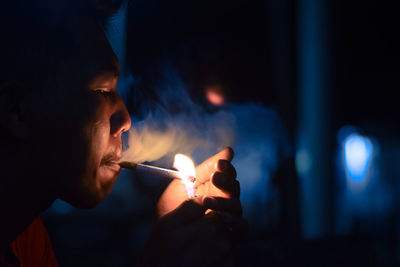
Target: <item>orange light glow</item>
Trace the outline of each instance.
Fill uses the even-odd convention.
[[[174,160],[173,167],[178,170],[181,176],[181,179],[186,188],[188,196],[189,197],[193,197],[194,195],[194,189],[195,179],[196,175],[195,168],[193,161],[187,156],[183,154],[176,154]]]
[[[225,102],[224,96],[223,95],[219,86],[211,86],[206,89],[206,97],[208,101],[212,104],[216,106],[220,106],[224,104]]]

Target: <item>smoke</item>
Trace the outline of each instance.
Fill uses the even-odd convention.
[[[227,146],[233,146],[235,138],[234,133],[235,124],[233,116],[226,112],[220,112],[212,115],[206,114],[202,117],[198,116],[194,118],[186,114],[179,114],[172,116],[164,113],[154,112],[148,116],[145,120],[135,123],[135,125],[129,132],[128,148],[124,153],[124,160],[135,162],[143,162],[147,161],[152,162],[156,161],[173,154],[180,153],[191,155],[195,152],[202,153],[205,151],[215,151]]]
[[[186,154],[192,157],[196,160],[227,147],[235,145],[236,122],[235,118],[231,112],[223,110],[213,113],[209,113],[200,105],[192,101],[177,73],[170,68],[166,68],[162,73],[161,83],[152,87],[158,98],[149,104],[147,99],[140,99],[142,110],[137,113],[147,114],[144,119],[140,120],[133,117],[133,128],[129,131],[128,144],[128,148],[124,150],[123,160],[135,162],[139,163],[144,162],[157,162],[166,166],[175,154],[180,153]]]
[[[157,166],[171,167],[173,156],[179,152],[191,156],[197,165],[201,162],[227,146],[233,147],[235,154],[233,161],[241,187],[241,199],[244,209],[244,215],[253,227],[265,228],[273,216],[273,211],[279,208],[270,203],[272,199],[276,199],[274,188],[270,186],[270,181],[281,159],[290,155],[291,151],[283,124],[275,111],[260,104],[251,103],[237,104],[228,104],[220,107],[212,112],[204,106],[193,101],[185,89],[185,85],[173,68],[164,68],[160,75],[150,75],[152,83],[143,78],[130,79],[131,87],[136,88],[135,97],[140,106],[137,113],[142,115],[137,118],[133,116],[133,128],[129,131],[128,146],[124,153],[124,160],[136,162],[154,162]],[[146,92],[147,96],[140,96],[142,91]],[[149,88],[144,86],[150,82]],[[153,77],[158,77],[155,83]]]

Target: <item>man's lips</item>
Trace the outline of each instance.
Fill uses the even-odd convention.
[[[109,155],[104,157],[101,162],[101,166],[103,166],[111,169],[117,172],[119,172],[121,169],[120,165],[118,164],[121,158],[120,156],[116,155]]]
[[[107,162],[105,162],[105,163],[101,165],[108,168],[109,168],[115,171],[115,172],[119,172],[121,169],[121,168],[117,161],[111,161]]]

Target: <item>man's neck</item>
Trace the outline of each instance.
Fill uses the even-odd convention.
[[[49,196],[45,189],[31,181],[37,177],[27,170],[33,170],[27,166],[24,168],[20,168],[11,162],[11,164],[0,166],[3,172],[0,178],[0,211],[1,215],[0,224],[0,253],[5,251],[10,246],[11,242],[17,238],[32,222],[36,218],[51,205],[55,198]]]

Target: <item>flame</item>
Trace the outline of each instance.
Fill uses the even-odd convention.
[[[174,160],[173,167],[177,169],[181,177],[181,179],[186,188],[188,196],[189,197],[193,197],[194,195],[194,189],[195,179],[196,175],[195,168],[193,161],[187,156],[183,154],[176,154]]]

